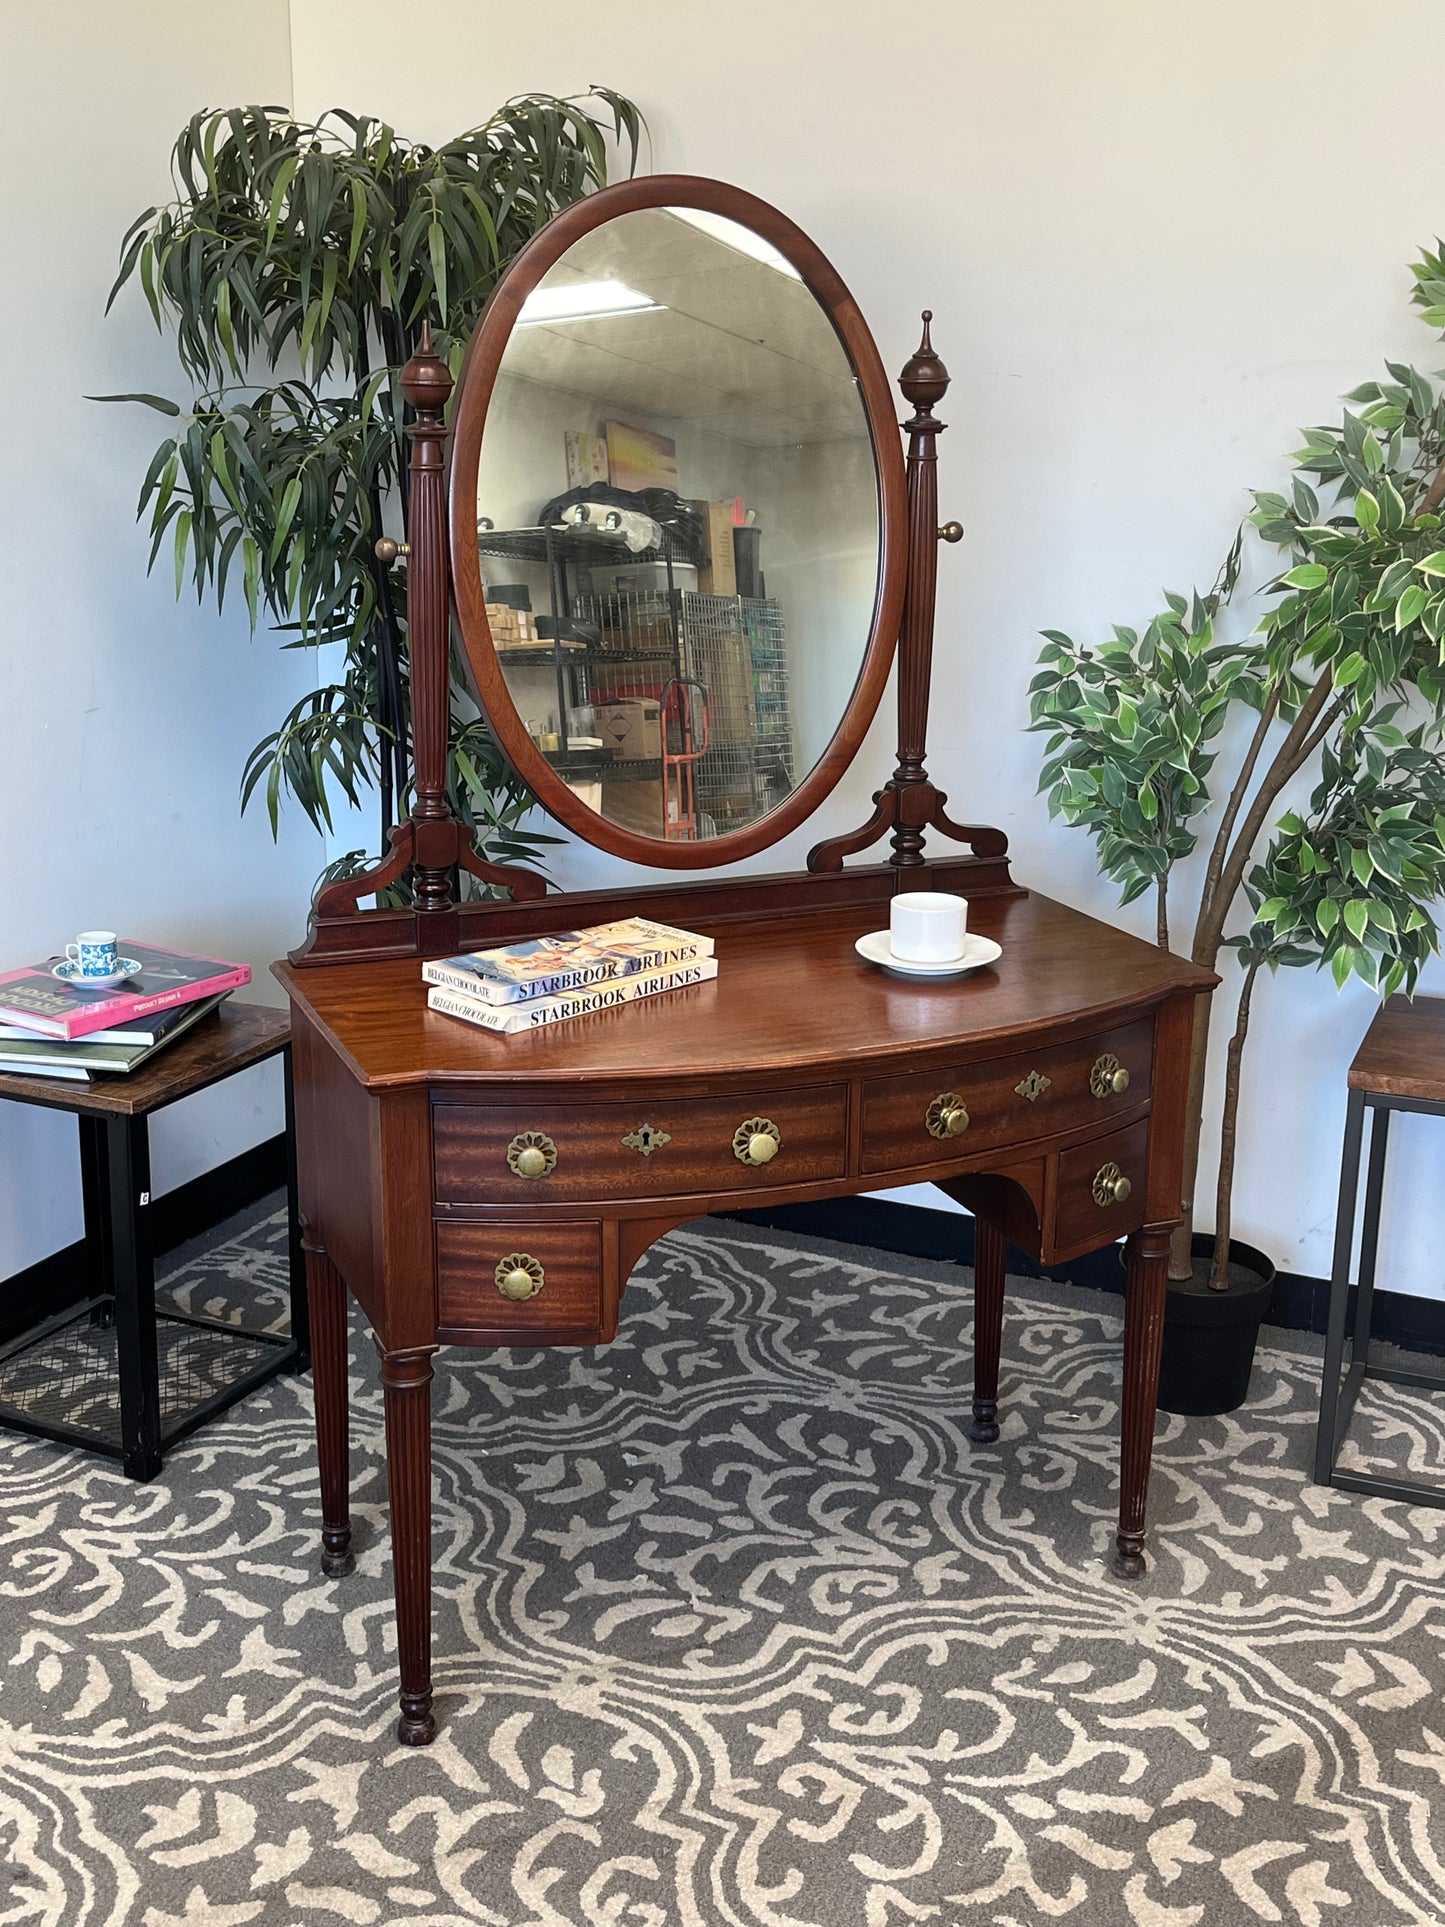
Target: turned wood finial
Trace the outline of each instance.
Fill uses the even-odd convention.
[[[919,348],[903,368],[899,381],[902,393],[920,415],[930,415],[933,404],[941,400],[949,385],[948,371],[934,350],[931,340],[932,310],[924,310],[922,314],[922,335]]]
[[[401,387],[406,400],[418,411],[440,412],[444,408],[452,390],[452,380],[446,364],[434,351],[429,320],[423,320],[420,344],[401,372]]]

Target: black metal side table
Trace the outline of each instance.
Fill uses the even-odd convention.
[[[1370,1333],[1389,1122],[1394,1111],[1410,1111],[1445,1117],[1445,999],[1407,999],[1397,996],[1387,1000],[1373,1022],[1351,1066],[1314,1473],[1314,1483],[1445,1508],[1445,1487],[1408,1479],[1339,1469],[1335,1459],[1349,1426],[1362,1383],[1366,1378],[1408,1386],[1445,1390],[1445,1374],[1385,1366],[1370,1362]],[[1348,1373],[1344,1371],[1346,1327],[1349,1322],[1350,1273],[1365,1111],[1372,1115],[1361,1234],[1360,1267],[1354,1312]]]
[[[118,1458],[127,1476],[145,1482],[160,1473],[164,1450],[267,1380],[288,1368],[301,1373],[309,1367],[309,1336],[296,1190],[289,1016],[286,1011],[230,1000],[132,1074],[84,1085],[39,1077],[0,1075],[0,1097],[72,1112],[78,1117],[89,1297],[0,1349],[0,1425]],[[288,1157],[290,1337],[254,1333],[222,1322],[156,1307],[150,1212],[149,1118],[159,1109],[277,1054],[283,1056]]]

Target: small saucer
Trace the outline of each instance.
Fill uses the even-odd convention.
[[[914,962],[895,958],[891,950],[890,933],[887,929],[868,934],[856,940],[855,948],[859,955],[893,975],[934,980],[958,977],[995,961],[1002,953],[1001,946],[995,941],[973,933],[966,934],[963,952],[959,957],[941,962]]]
[[[84,974],[73,960],[63,961],[52,968],[52,976],[73,989],[113,989],[141,973],[142,965],[138,959],[118,958],[116,970],[104,976]]]

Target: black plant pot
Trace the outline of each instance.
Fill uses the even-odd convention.
[[[1229,1248],[1231,1284],[1228,1292],[1211,1291],[1207,1283],[1214,1247],[1213,1236],[1197,1233],[1191,1244],[1195,1272],[1190,1280],[1169,1282],[1160,1372],[1158,1404],[1162,1410],[1178,1415],[1211,1416],[1235,1411],[1246,1400],[1259,1327],[1271,1301],[1276,1267],[1261,1251],[1232,1239]]]

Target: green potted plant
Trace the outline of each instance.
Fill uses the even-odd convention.
[[[1122,626],[1093,648],[1050,630],[1031,689],[1031,727],[1049,734],[1041,780],[1052,814],[1088,829],[1124,904],[1154,890],[1157,942],[1168,948],[1180,908],[1169,892],[1179,862],[1195,850],[1207,812],[1220,800],[1198,896],[1188,904],[1190,956],[1210,969],[1233,951],[1240,969],[1223,1081],[1213,1234],[1196,1235],[1193,1220],[1204,1103],[1209,1004],[1201,1002],[1192,1064],[1184,1220],[1173,1240],[1160,1402],[1173,1411],[1227,1411],[1241,1403],[1274,1272],[1268,1260],[1230,1238],[1242,1067],[1258,973],[1286,966],[1329,966],[1338,987],[1356,976],[1383,995],[1413,991],[1422,963],[1439,945],[1433,905],[1445,883],[1445,534],[1445,396],[1413,367],[1389,362],[1385,377],[1352,390],[1341,424],[1306,430],[1289,495],[1262,491],[1208,594],[1166,595],[1166,608],[1139,630]],[[1281,558],[1263,592],[1264,611],[1248,635],[1224,635],[1220,616],[1239,590],[1246,531]],[[1428,326],[1445,329],[1445,250],[1416,263],[1414,297]],[[1239,706],[1254,720],[1220,768],[1221,731]],[[1313,771],[1308,807],[1283,810],[1285,787]]]
[[[379,565],[373,543],[405,506],[404,406],[396,382],[426,319],[455,373],[468,332],[501,270],[554,213],[607,181],[609,135],[635,165],[641,116],[628,98],[600,89],[581,99],[515,98],[485,123],[436,148],[405,141],[383,122],[337,110],[307,124],[276,108],[252,106],[196,114],[176,140],[172,158],[175,200],[143,211],[125,235],[111,300],[136,277],[159,329],[171,326],[190,391],[183,402],[144,393],[100,398],[144,403],[170,419],[141,487],[138,515],[149,517],[151,567],[167,545],[179,596],[189,579],[198,598],[243,593],[254,632],[263,610],[291,648],[339,644],[338,674],[300,700],[246,760],[241,807],[264,791],[274,834],[284,791],[319,829],[332,830],[334,791],[355,808],[365,787],[378,792],[381,835],[410,808],[405,569]],[[495,861],[527,860],[555,839],[521,827],[532,800],[501,758],[469,694],[458,655],[454,657],[450,771],[452,808],[475,829],[478,851]],[[356,871],[366,854],[354,850],[330,865],[320,881]]]

